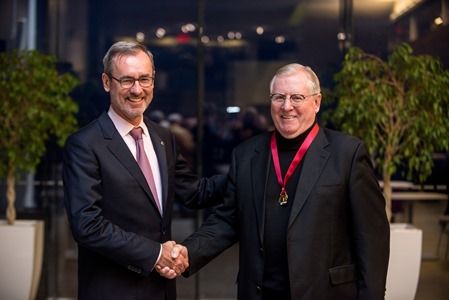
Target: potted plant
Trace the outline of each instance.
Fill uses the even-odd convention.
[[[15,51],[0,53],[0,174],[0,178],[6,178],[7,222],[0,222],[0,238],[3,242],[0,249],[12,251],[8,255],[0,251],[0,289],[2,297],[10,299],[32,299],[36,293],[42,259],[32,253],[33,246],[37,246],[37,251],[43,254],[43,221],[16,221],[15,201],[16,197],[15,188],[15,182],[19,172],[34,170],[45,151],[45,144],[50,136],[54,136],[62,144],[69,133],[76,129],[76,120],[77,104],[70,98],[69,93],[77,83],[77,79],[71,74],[59,74],[57,70],[54,57],[42,54],[36,51]],[[27,262],[33,264],[37,274],[25,274],[25,267],[20,264]],[[17,244],[16,239],[23,236],[29,239],[22,243]],[[24,286],[17,283],[20,279],[29,280]],[[13,287],[18,287],[19,295],[9,290]],[[20,273],[16,275],[11,273],[17,269]],[[36,280],[32,282],[33,275]],[[8,267],[9,262],[13,267]]]
[[[339,100],[336,108],[332,115],[334,119],[344,131],[359,137],[365,142],[376,166],[380,171],[384,183],[383,190],[386,201],[387,217],[391,218],[392,187],[390,178],[400,168],[405,170],[407,178],[417,177],[422,182],[431,174],[433,163],[432,156],[436,151],[447,150],[449,145],[449,72],[443,69],[438,59],[424,55],[414,55],[411,47],[405,43],[396,48],[386,60],[374,55],[368,54],[357,48],[351,48],[346,55],[340,72],[336,74],[336,96]],[[419,276],[422,232],[414,227],[409,232],[406,226],[392,224],[390,246],[390,262],[387,280],[387,299],[405,299],[414,297]],[[396,280],[395,273],[402,277]],[[404,251],[399,247],[408,247]],[[403,261],[409,258],[413,261]],[[399,290],[402,285],[403,290]]]
[[[386,201],[387,214],[391,218],[391,200],[392,194],[391,177],[399,167],[403,167],[407,172],[407,177],[412,178],[415,174],[420,181],[424,181],[431,173],[433,164],[432,155],[437,151],[446,151],[449,147],[449,76],[449,72],[443,69],[438,59],[424,55],[414,55],[410,46],[405,43],[396,48],[386,61],[374,55],[368,54],[357,48],[350,48],[345,58],[341,71],[336,74],[336,94],[339,100],[337,107],[333,115],[336,122],[341,125],[343,130],[361,138],[366,144],[374,160],[375,164],[380,169],[384,185],[383,189]]]

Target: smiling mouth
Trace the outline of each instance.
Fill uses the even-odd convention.
[[[282,115],[281,118],[284,119],[291,120],[289,119],[294,119],[297,117],[293,116],[290,116]]]
[[[143,101],[143,98],[142,97],[136,98],[132,98],[128,97],[127,100],[131,102],[136,102],[134,103],[139,102]]]

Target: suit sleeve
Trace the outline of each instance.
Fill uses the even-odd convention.
[[[236,176],[236,157],[234,152],[232,159],[231,168],[228,177],[223,204],[219,205],[207,218],[199,229],[185,240],[182,244],[188,248],[189,260],[189,270],[183,275],[190,276],[196,272],[225,250],[234,244],[238,239],[238,219],[237,214],[238,206],[236,196],[236,184],[235,180]]]
[[[67,142],[64,151],[64,167],[63,171],[64,189],[64,200],[73,235],[79,245],[90,250],[107,257],[130,270],[147,276],[155,265],[160,249],[160,243],[154,241],[123,229],[105,218],[100,205],[102,201],[107,201],[103,197],[103,189],[109,188],[103,186],[100,168],[100,160],[93,147],[80,136],[72,136]]]
[[[359,292],[358,299],[384,299],[389,256],[389,224],[386,215],[384,198],[379,187],[378,182],[374,174],[372,164],[364,144],[359,144],[354,156],[352,164],[349,184],[353,225],[353,235],[355,240],[356,254],[359,273],[358,292]]]
[[[225,191],[227,175],[218,174],[207,178],[203,178],[199,179],[197,175],[193,173],[183,156],[177,151],[176,144],[173,136],[172,143],[174,148],[173,151],[176,157],[175,174],[175,194],[176,199],[181,201],[186,207],[193,209],[198,209],[212,207],[223,203],[223,198]]]

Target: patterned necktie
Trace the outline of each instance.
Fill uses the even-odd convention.
[[[152,194],[155,202],[161,214],[162,214],[162,210],[160,204],[153,175],[149,161],[145,152],[142,135],[142,131],[143,131],[141,127],[136,127],[130,131],[130,134],[134,139],[136,143],[136,157],[138,164],[142,171],[150,188]]]

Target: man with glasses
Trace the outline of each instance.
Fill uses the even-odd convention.
[[[319,80],[311,68],[296,64],[289,64],[279,69],[270,83],[271,114],[275,127],[275,132],[262,134],[243,143],[234,150],[223,206],[219,207],[203,224],[200,229],[186,240],[172,253],[175,258],[178,253],[189,257],[189,268],[186,274],[191,275],[235,242],[239,242],[238,299],[287,300],[384,299],[389,252],[389,226],[385,211],[385,202],[373,171],[369,155],[361,140],[318,126],[316,115],[320,109],[321,97]],[[167,276],[176,276],[169,268],[156,267]]]
[[[172,207],[175,197],[191,208],[210,206],[220,201],[225,180],[219,176],[212,179],[198,179],[188,168],[186,162],[179,153],[170,132],[144,118],[143,114],[153,99],[155,72],[152,54],[142,45],[131,42],[116,42],[108,51],[103,59],[104,69],[102,76],[103,87],[110,96],[110,109],[87,126],[71,136],[67,141],[64,152],[64,170],[63,175],[66,208],[73,235],[78,245],[78,299],[176,299],[175,282],[162,277],[154,270],[155,265],[168,266],[179,275],[187,266],[186,258],[171,259],[170,252],[175,242],[170,242],[171,234]]]

